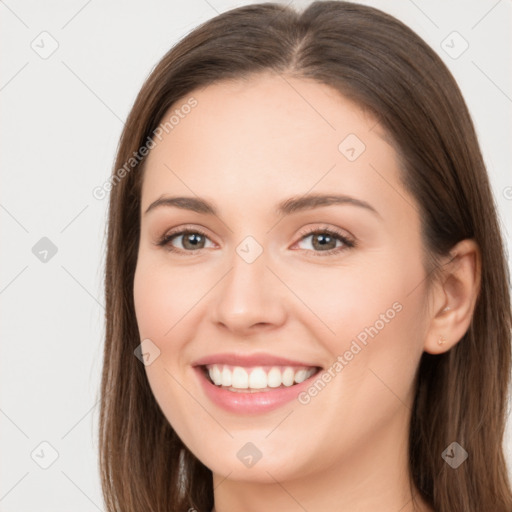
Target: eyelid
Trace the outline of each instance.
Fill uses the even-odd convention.
[[[322,225],[311,227],[313,226],[308,226],[303,228],[299,231],[300,241],[306,236],[317,233],[322,233],[327,232],[348,240],[355,241],[355,237],[354,237],[348,232],[339,228],[325,224],[320,224]]]
[[[171,230],[166,231],[162,238],[167,237],[167,238],[178,235],[182,234],[185,232],[191,232],[198,233],[206,237],[211,238],[208,234],[206,229],[199,225],[193,224],[184,224],[186,225],[181,225],[175,228],[169,229]]]

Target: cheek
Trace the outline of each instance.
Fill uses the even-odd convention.
[[[417,300],[419,293],[410,293],[422,278],[422,267],[418,264],[398,260],[390,261],[387,255],[381,254],[378,258],[373,255],[368,256],[367,261],[359,260],[356,265],[351,265],[349,261],[346,266],[332,267],[317,267],[312,273],[311,268],[298,269],[294,267],[278,269],[282,279],[300,300],[291,301],[304,311],[299,315],[299,309],[293,310],[295,315],[304,322],[308,321],[308,329],[314,331],[315,338],[323,344],[333,358],[348,349],[352,340],[358,338],[363,342],[372,340],[375,334],[377,338],[388,338],[388,348],[399,347],[403,336],[395,331],[392,337],[390,333],[399,327],[400,332],[408,325],[404,321],[411,311],[419,311]]]
[[[146,375],[154,397],[164,415],[186,444],[193,441],[189,439],[190,433],[194,430],[189,418],[200,417],[202,410],[192,401],[184,383],[189,382],[191,378],[185,365],[181,364],[182,355],[186,337],[180,331],[181,326],[180,320],[190,308],[189,302],[185,296],[189,288],[183,278],[179,276],[179,272],[171,272],[154,261],[148,261],[142,257],[138,263],[134,278],[134,303],[140,339],[150,339],[158,348],[160,352],[153,362],[145,367]],[[191,414],[183,414],[187,410]]]
[[[418,289],[412,294],[408,285],[411,281],[405,280],[401,283],[396,279],[391,279],[388,291],[379,293],[382,302],[371,309],[372,313],[366,315],[366,322],[355,327],[358,333],[352,336],[361,347],[361,352],[353,358],[354,363],[348,368],[345,377],[351,381],[352,399],[366,404],[369,415],[387,417],[398,411],[405,413],[412,405],[415,373],[423,351],[424,329],[422,325],[423,309],[422,290]]]
[[[137,270],[135,277],[134,284],[134,303],[137,322],[141,339],[148,338],[159,338],[170,327],[169,322],[171,319],[166,318],[165,311],[172,311],[172,294],[165,294],[160,283]]]
[[[363,414],[369,418],[387,414],[409,402],[416,370],[422,352],[425,332],[424,317],[424,298],[426,291],[423,283],[424,271],[418,259],[408,259],[395,254],[393,258],[379,258],[379,264],[369,262],[358,268],[340,269],[337,279],[327,275],[323,278],[308,281],[308,287],[304,290],[312,309],[321,313],[322,319],[335,334],[320,336],[321,329],[317,329],[317,338],[322,341],[332,358],[333,390],[345,407],[351,408],[355,418]]]
[[[329,349],[333,356],[332,363],[327,369],[332,375],[325,385],[319,382],[313,383],[301,397],[301,408],[296,417],[302,412],[304,416],[303,425],[315,418],[315,429],[324,440],[317,449],[323,453],[324,462],[334,462],[339,453],[349,453],[359,450],[364,451],[369,439],[377,439],[387,430],[387,426],[399,423],[407,416],[412,405],[415,372],[422,352],[422,336],[418,321],[421,303],[414,298],[401,296],[399,302],[393,301],[398,295],[390,292],[380,303],[365,308],[363,314],[354,307],[354,315],[350,316],[344,311],[338,324],[339,334],[329,342]],[[280,442],[287,443],[283,437]]]
[[[185,278],[183,274],[178,271],[167,268],[156,261],[142,258],[137,266],[134,278],[134,300],[137,322],[141,339],[148,338],[163,339],[185,314],[197,298],[190,280]]]

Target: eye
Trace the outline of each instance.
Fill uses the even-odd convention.
[[[356,246],[355,241],[336,229],[325,227],[304,230],[301,234],[301,238],[297,244],[298,244],[310,238],[309,248],[299,248],[303,250],[310,252],[315,256],[326,256],[344,251]],[[165,247],[168,251],[191,255],[202,249],[206,248],[206,242],[210,240],[206,233],[199,229],[190,227],[187,227],[168,232],[156,242],[156,246]],[[175,247],[174,242],[181,239],[180,243],[181,247]]]
[[[355,241],[336,229],[324,227],[320,228],[310,228],[301,233],[302,236],[298,243],[311,239],[307,245],[314,250],[311,251],[307,248],[301,250],[307,250],[315,256],[326,256],[340,252],[355,247],[356,245]]]
[[[156,245],[167,248],[170,252],[193,253],[201,249],[205,248],[206,241],[210,239],[208,237],[202,230],[195,228],[185,228],[183,229],[177,230],[167,233],[156,242]],[[181,247],[177,247],[172,243],[181,239],[180,243]]]

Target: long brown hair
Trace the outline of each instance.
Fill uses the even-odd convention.
[[[126,162],[145,145],[170,107],[197,89],[225,79],[244,79],[263,71],[313,80],[330,86],[374,114],[392,140],[403,165],[403,181],[419,205],[425,249],[429,262],[446,255],[459,240],[474,238],[481,251],[481,287],[471,325],[462,340],[443,355],[422,354],[410,427],[409,462],[412,480],[424,499],[438,512],[511,512],[512,498],[502,446],[506,418],[511,359],[511,316],[508,274],[496,209],[472,120],[456,82],[437,54],[417,35],[397,19],[377,9],[340,1],[312,2],[302,13],[278,4],[256,4],[234,9],[207,21],[184,38],[163,57],[144,84],[129,115],[119,145],[111,182],[105,283],[106,305],[106,334],[101,392],[100,437],[100,468],[104,496],[108,512],[210,511],[213,505],[212,473],[182,443],[157,405],[146,378],[144,367],[133,353],[140,342],[134,309],[133,284],[139,239],[141,182],[144,158],[127,168]],[[454,470],[440,456],[451,442],[456,441],[470,454],[467,461]]]

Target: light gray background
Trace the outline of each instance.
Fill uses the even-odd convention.
[[[2,124],[0,211],[2,234],[0,276],[0,310],[2,326],[0,430],[0,510],[4,512],[27,511],[86,511],[103,510],[97,466],[98,393],[102,355],[104,302],[102,277],[107,199],[97,200],[92,195],[93,188],[104,183],[110,172],[123,123],[145,78],[164,53],[195,26],[223,11],[247,3],[224,0],[164,1],[26,1],[0,0],[0,42],[3,53],[0,81]],[[512,210],[511,139],[512,127],[511,30],[512,0],[468,1],[387,0],[361,2],[384,9],[408,24],[440,54],[459,82],[475,122],[503,224],[507,245],[510,249],[510,222]],[[42,237],[48,237],[59,251],[44,264],[31,251]],[[508,460],[512,466],[512,427],[509,420],[506,448]],[[40,442],[49,442],[59,456],[47,470],[39,467],[52,461],[52,449]],[[453,58],[465,42],[452,32],[456,31],[470,46],[459,58]],[[54,38],[59,48],[46,59],[39,54],[50,50]],[[294,2],[299,8],[310,2]]]

